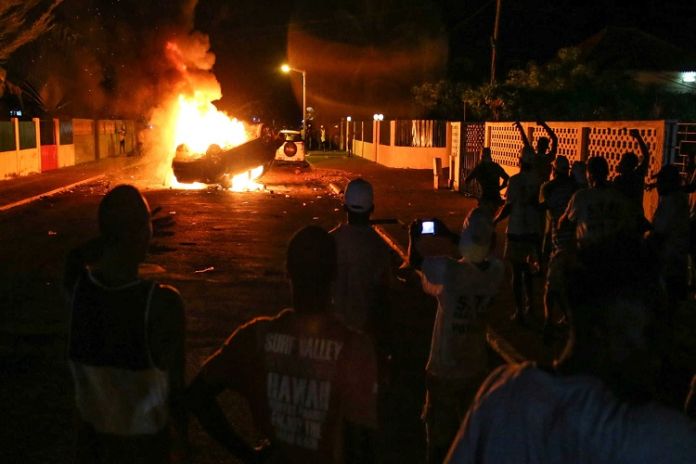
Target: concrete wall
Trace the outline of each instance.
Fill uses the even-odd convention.
[[[19,122],[16,118],[12,118],[12,122],[14,126],[15,138],[15,150],[0,152],[0,179],[4,179],[21,175],[26,175],[40,172],[41,168],[41,161],[39,139],[38,119],[33,119],[36,141],[36,147],[23,149],[19,149],[20,143],[19,126]]]
[[[63,145],[58,144],[58,166],[59,168],[72,166],[75,165],[75,144]]]
[[[98,157],[95,133],[94,134],[95,127],[94,120],[82,119],[73,119],[73,133],[74,155],[74,160],[75,164],[79,164],[96,160]]]
[[[134,121],[95,121],[87,119],[72,119],[73,135],[73,143],[63,144],[60,139],[60,125],[58,120],[54,118],[52,127],[55,132],[55,142],[49,145],[44,145],[44,157],[51,150],[51,156],[57,158],[51,160],[51,167],[62,168],[93,161],[109,156],[119,156],[119,136],[116,130],[126,126],[126,154],[132,152],[135,148],[136,134]],[[13,117],[12,122],[15,134],[15,149],[6,151],[0,152],[0,180],[8,178],[42,172],[42,153],[40,125],[38,118],[33,120],[36,138],[36,147],[20,149],[19,121]]]
[[[395,145],[395,121],[373,121],[373,142],[365,142],[358,140],[353,140],[353,151],[355,155],[388,167],[418,169],[433,169],[433,158],[441,158],[443,166],[448,166],[451,147],[451,124],[447,123],[447,147],[404,147]],[[390,140],[385,144],[380,139],[379,124],[390,124]]]
[[[6,151],[0,152],[0,179],[4,179],[18,175],[17,174],[17,154],[16,150],[14,151]]]

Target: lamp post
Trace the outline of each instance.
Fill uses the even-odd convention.
[[[306,100],[306,71],[291,67],[287,64],[283,64],[281,67],[281,71],[288,74],[292,71],[296,72],[301,73],[302,77],[302,132],[303,140],[305,137],[306,127],[307,123],[306,118],[306,107],[307,109]]]

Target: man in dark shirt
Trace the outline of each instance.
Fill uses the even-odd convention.
[[[254,462],[264,451],[246,444],[237,436],[215,399],[225,389],[237,391],[249,401],[255,424],[270,440],[271,446],[267,462],[292,463],[371,462],[374,458],[374,432],[376,428],[377,364],[373,344],[367,335],[348,329],[330,310],[331,286],[336,274],[336,249],[334,239],[320,227],[310,225],[296,233],[288,246],[287,267],[292,289],[293,308],[284,310],[272,318],[258,318],[236,329],[222,347],[206,362],[188,389],[187,403],[209,435],[246,462]]]
[[[548,343],[552,334],[554,323],[552,319],[552,311],[555,304],[559,307],[563,316],[567,318],[567,305],[565,293],[565,273],[567,269],[575,232],[574,228],[565,222],[563,229],[559,227],[558,221],[564,212],[570,199],[577,189],[577,185],[574,179],[569,176],[569,162],[565,156],[559,154],[553,163],[553,179],[543,184],[540,193],[540,206],[545,209],[550,227],[551,244],[552,248],[547,270],[546,283],[544,298],[544,338]]]
[[[614,188],[623,194],[630,202],[633,212],[636,216],[638,225],[642,227],[641,232],[643,232],[649,228],[649,224],[645,218],[644,213],[643,201],[645,185],[645,179],[648,173],[650,160],[650,152],[638,129],[632,129],[628,132],[638,145],[643,159],[638,163],[638,157],[634,152],[630,151],[623,154],[616,168],[618,175],[613,179],[612,184]]]
[[[475,180],[478,182],[481,188],[481,196],[479,199],[479,206],[486,208],[494,214],[497,209],[503,202],[499,192],[506,188],[509,180],[509,176],[501,166],[492,160],[490,147],[483,147],[481,154],[481,160],[474,168],[465,179],[465,184]]]
[[[552,163],[556,157],[558,145],[558,138],[554,131],[548,126],[546,122],[542,120],[538,120],[537,125],[541,126],[549,137],[542,136],[538,138],[537,142],[536,149],[533,148],[531,143],[520,122],[516,121],[514,125],[518,130],[522,139],[524,146],[535,153],[535,169],[539,177],[541,182],[547,181],[550,176],[552,168]]]

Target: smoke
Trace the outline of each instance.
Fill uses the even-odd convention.
[[[211,71],[216,61],[207,35],[193,30],[197,0],[121,0],[117,2],[105,2],[101,0],[70,0],[55,8],[55,26],[52,31],[21,51],[14,63],[14,68],[26,76],[39,95],[47,96],[42,103],[46,113],[68,117],[103,119],[129,119],[139,121],[137,138],[143,145],[146,158],[153,161],[152,172],[145,174],[158,183],[169,185],[171,173],[171,162],[174,155],[174,127],[179,94],[209,103],[221,98],[221,86]]]

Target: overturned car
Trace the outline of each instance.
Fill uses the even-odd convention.
[[[225,188],[230,188],[234,176],[262,167],[264,172],[274,159],[276,151],[285,141],[266,128],[260,128],[258,137],[242,144],[225,150],[216,144],[210,145],[205,153],[192,153],[186,144],[178,145],[172,164],[173,173],[179,183],[189,183],[200,182],[208,184],[218,184]]]

